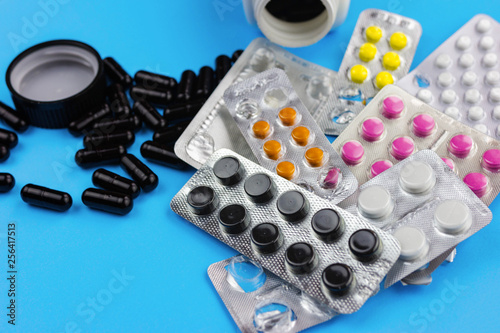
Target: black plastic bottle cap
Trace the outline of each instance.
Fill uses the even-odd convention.
[[[278,250],[281,246],[283,242],[283,237],[279,229],[276,225],[269,223],[263,223],[254,227],[251,232],[251,240],[254,247],[256,251],[262,254],[267,254],[272,253]]]
[[[322,280],[324,285],[329,292],[333,295],[337,296],[341,296],[347,294],[352,287],[354,286],[355,278],[354,274],[351,268],[345,264],[337,263],[338,264],[333,264],[325,268],[322,274]]]
[[[286,261],[287,267],[292,273],[297,274],[301,274],[310,273],[315,267],[317,262],[316,257],[314,250],[312,246],[306,243],[301,242],[293,244],[287,248],[285,256],[286,256]]]
[[[362,229],[357,231],[352,234],[349,240],[349,247],[351,251],[356,258],[361,261],[370,261],[376,258],[377,254],[380,252],[381,244],[379,236],[373,231],[368,229]]]
[[[252,202],[259,203],[265,203],[271,200],[274,196],[276,192],[275,186],[272,180],[268,175],[264,174],[255,174],[246,179],[244,185],[244,189],[248,197]]]
[[[219,201],[213,189],[209,187],[205,186],[199,186],[190,191],[187,197],[188,204],[191,210],[194,214],[201,215],[206,215],[211,213],[217,208]]]
[[[293,190],[284,193],[278,198],[277,203],[277,207],[280,214],[284,220],[291,222],[297,222],[301,220],[308,214],[309,210],[309,203],[302,193]]]
[[[325,242],[331,242],[336,240],[343,234],[345,227],[343,219],[339,215],[335,210],[331,209],[322,209],[315,214],[312,218],[311,225],[314,232],[317,237]]]
[[[226,233],[231,234],[238,234],[246,230],[250,222],[250,217],[247,212],[244,206],[236,204],[232,204],[225,207],[219,212],[219,220],[222,228]]]
[[[213,167],[213,171],[219,182],[223,185],[228,186],[233,185],[238,183],[242,178],[243,169],[240,163],[237,158],[231,157],[223,157],[216,162]]]

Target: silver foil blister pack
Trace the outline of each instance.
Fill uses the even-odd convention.
[[[171,207],[174,212],[228,245],[338,313],[348,314],[357,311],[378,289],[381,281],[398,258],[400,250],[398,243],[392,236],[344,210],[243,157],[227,149],[221,149],[214,153],[210,158],[174,197],[171,202]]]
[[[337,76],[334,85],[335,94],[315,113],[315,118],[325,134],[339,135],[378,92],[384,86],[396,82],[407,74],[411,65],[422,31],[420,24],[414,20],[397,14],[375,9],[367,9],[360,14],[350,41],[348,45]]]
[[[413,155],[362,185],[356,194],[340,204],[341,207],[393,235],[400,242],[401,252],[398,260],[389,272],[385,281],[386,288],[421,268],[489,224],[492,218],[492,213],[488,208],[456,175],[441,159],[438,155],[429,150],[423,150]]]
[[[428,105],[397,86],[391,85],[382,89],[351,124],[332,144],[349,166],[351,170],[361,184],[419,150],[428,149],[435,151],[474,192],[488,206],[500,191],[500,142],[452,118]]]
[[[353,193],[356,189],[358,184],[356,179],[342,159],[331,146],[329,141],[322,132],[292,86],[285,72],[279,69],[271,69],[230,87],[225,92],[224,99],[228,109],[257,159],[260,165],[334,203],[338,203]]]
[[[439,110],[467,125],[472,127],[495,138],[500,138],[500,93],[499,46],[500,24],[488,15],[480,14],[475,16],[442,44],[409,74],[397,83],[397,85]]]
[[[214,91],[177,141],[175,147],[175,154],[189,164],[197,169],[202,165],[215,150],[226,148],[236,151],[247,158],[256,161],[250,149],[238,129],[234,121],[227,111],[223,98],[224,91],[233,84],[272,68],[281,68],[286,72],[302,100],[308,109],[313,112],[319,108],[333,92],[333,81],[336,76],[336,72],[302,59],[263,38],[256,38],[249,45]]]

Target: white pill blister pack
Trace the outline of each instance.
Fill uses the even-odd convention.
[[[293,88],[285,72],[279,69],[271,69],[230,87],[225,91],[224,98],[227,107],[257,159],[260,165],[334,203],[338,203],[353,193],[356,189],[358,184],[356,179],[342,159],[331,146],[329,141],[319,128]]]
[[[210,158],[174,197],[171,202],[171,207],[174,212],[228,245],[310,296],[338,313],[346,314],[355,312],[377,291],[382,280],[399,256],[400,250],[398,243],[392,236],[371,224],[258,165],[227,149],[221,149],[214,153]]]
[[[269,271],[263,268],[257,263],[241,255],[212,264],[208,269],[208,275],[219,295],[239,328],[243,332],[278,332],[289,333],[298,332],[327,321],[337,315],[331,309],[318,302],[292,285],[284,281]]]
[[[340,204],[341,207],[391,234],[399,241],[401,248],[400,257],[388,274],[384,284],[386,288],[419,269],[490,223],[493,215],[488,208],[456,175],[441,159],[438,155],[429,150],[422,150],[362,185],[356,194]]]
[[[197,169],[203,164],[214,151],[224,147],[238,152],[247,158],[256,161],[250,149],[240,133],[234,121],[227,111],[226,107],[222,98],[225,90],[234,83],[238,82],[271,68],[281,68],[286,72],[304,104],[313,113],[333,92],[333,81],[336,76],[336,72],[302,59],[263,38],[258,38],[252,41],[211,95],[175,144],[175,154],[189,164]]]
[[[480,14],[475,16],[442,44],[417,67],[409,74],[397,83],[397,85],[439,110],[456,119],[474,128],[495,138],[500,138],[500,82],[499,59],[500,24],[488,15]]]
[[[420,24],[415,20],[385,11],[373,9],[367,9],[361,13],[359,17],[339,70],[337,78],[334,83],[335,94],[313,115],[325,134],[339,135],[349,124],[352,120],[378,92],[382,88],[387,85],[396,82],[407,74],[412,62],[422,31]]]
[[[420,150],[429,149],[436,152],[486,205],[490,204],[500,191],[500,142],[446,115],[418,99],[397,86],[391,85],[382,89],[351,124],[332,144],[335,149],[342,157],[361,184]]]

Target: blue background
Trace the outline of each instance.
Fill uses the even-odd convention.
[[[151,168],[159,175],[160,185],[154,192],[143,194],[136,200],[134,210],[124,218],[90,210],[81,203],[80,196],[84,189],[91,186],[91,170],[81,170],[73,162],[74,153],[81,148],[81,138],[74,138],[65,130],[46,130],[31,127],[20,139],[9,160],[1,165],[0,169],[14,174],[18,183],[12,192],[0,196],[0,332],[15,330],[7,323],[6,240],[7,223],[15,221],[18,228],[17,330],[21,332],[138,332],[142,331],[231,332],[238,330],[209,281],[206,270],[210,264],[234,255],[234,251],[175,215],[169,208],[169,201],[193,173],[193,169],[179,171],[152,164]],[[0,0],[0,74],[3,78],[7,66],[19,51],[43,41],[64,38],[80,40],[93,46],[104,56],[114,56],[131,75],[142,68],[179,78],[182,71],[189,68],[197,71],[202,65],[213,65],[215,57],[245,47],[261,33],[246,23],[241,3],[237,0],[175,1],[93,1],[65,0],[51,10],[51,15],[42,15],[43,5],[36,1]],[[433,283],[427,287],[404,287],[398,285],[381,292],[355,314],[341,317],[314,328],[309,332],[465,331],[499,331],[497,315],[500,311],[499,224],[496,217],[489,226],[459,246],[457,260],[435,271]],[[392,11],[418,20],[424,29],[414,61],[414,67],[476,13],[486,13],[500,20],[499,4],[490,0],[442,1],[353,0],[346,23],[314,46],[293,50],[299,56],[337,71],[359,14],[366,6]],[[74,205],[67,213],[61,214],[29,206],[20,200],[20,187],[29,182],[64,190],[73,195]],[[130,152],[139,155],[140,143],[151,137],[152,133],[143,128]],[[107,304],[93,311],[86,303],[96,297]],[[0,100],[12,104],[6,85],[1,83]],[[35,30],[22,32],[26,21],[39,23]],[[500,216],[500,204],[497,199],[491,206],[495,217]],[[227,5],[224,13],[218,13],[214,5],[219,2]],[[129,279],[120,283],[114,276],[124,273]],[[11,43],[14,34],[25,40]],[[122,173],[117,166],[113,170]]]

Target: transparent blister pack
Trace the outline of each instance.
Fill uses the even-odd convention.
[[[337,78],[334,82],[334,89],[336,93],[329,98],[314,115],[317,122],[325,134],[339,135],[378,92],[382,88],[387,85],[396,82],[407,74],[411,65],[422,31],[420,24],[415,20],[392,13],[375,9],[367,9],[360,14],[350,41],[348,45],[338,73]]]
[[[409,156],[420,150],[427,149],[435,151],[458,176],[468,185],[485,204],[489,205],[500,191],[500,142],[456,120],[437,110],[397,86],[391,85],[382,89],[372,101],[351,124],[331,145],[339,152],[361,184]]]
[[[228,88],[223,96],[229,111],[235,120],[243,136],[251,148],[260,165],[332,202],[337,203],[351,195],[357,189],[357,180],[342,159],[333,148],[306,108],[293,88],[285,72],[279,69],[271,69]]]
[[[337,315],[332,309],[317,301],[269,271],[262,268],[261,265],[241,255],[212,264],[208,269],[208,274],[216,290],[239,328],[243,332],[293,333],[301,331],[324,322]]]
[[[500,24],[488,15],[480,14],[475,16],[442,44],[409,74],[398,82],[397,85],[434,107],[461,122],[495,138],[500,138],[500,93],[499,46]]]
[[[400,242],[401,250],[399,259],[388,273],[384,286],[388,287],[431,262],[490,223],[493,215],[488,208],[457,176],[442,160],[437,154],[429,150],[422,150],[362,185],[356,194],[340,204],[340,206],[355,215],[392,234]]]
[[[240,133],[233,119],[229,114],[222,98],[225,90],[233,84],[272,68],[281,68],[286,72],[304,104],[311,112],[315,112],[333,92],[333,81],[336,76],[336,72],[302,59],[263,38],[256,38],[249,45],[214,91],[177,141],[175,147],[175,154],[189,164],[197,169],[202,165],[215,150],[226,148],[236,151],[247,158],[256,161],[250,149]]]
[[[333,204],[227,149],[221,149],[214,153],[207,162],[172,199],[171,207],[174,212],[249,258],[336,312],[345,314],[357,311],[378,289],[381,281],[398,258],[400,250],[398,243],[392,236],[369,223],[339,208]]]

